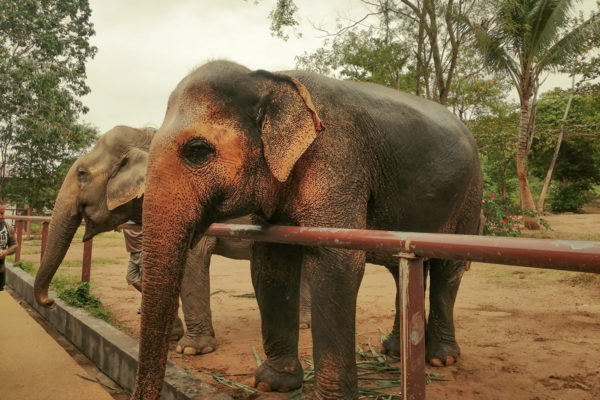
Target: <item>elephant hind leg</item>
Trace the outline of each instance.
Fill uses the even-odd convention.
[[[399,325],[400,317],[400,298],[399,285],[400,281],[399,272],[399,263],[395,262],[393,263],[389,263],[385,265],[386,267],[394,277],[396,290],[395,305],[395,309],[396,311],[394,320],[392,330],[382,342],[382,350],[383,354],[390,355],[396,357],[400,357],[400,329]],[[423,280],[424,284],[426,285],[429,266],[429,262],[425,261],[423,267],[423,271],[424,275]]]
[[[434,259],[430,261],[430,309],[426,329],[426,359],[433,366],[439,367],[452,365],[458,361],[460,354],[460,348],[455,338],[454,315],[454,305],[466,263],[462,261],[456,261]]]
[[[455,300],[466,262],[435,259],[424,262],[424,282],[427,281],[428,271],[430,276],[430,311],[426,326],[426,360],[433,366],[448,366],[457,362],[460,355],[460,346],[456,343],[453,312]],[[383,342],[382,353],[394,356],[400,356],[400,339],[399,320],[400,316],[398,287],[399,281],[399,270],[398,265],[391,264],[386,266],[394,277],[396,284],[396,313],[392,331]]]

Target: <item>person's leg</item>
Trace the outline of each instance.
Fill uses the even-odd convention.
[[[128,265],[127,273],[126,278],[128,284],[132,286],[136,289],[141,293],[142,289],[142,270],[141,272],[142,259],[141,252],[136,253],[131,253]]]
[[[0,265],[0,291],[3,291],[4,289],[5,282],[6,278],[6,273],[4,260],[1,260]]]

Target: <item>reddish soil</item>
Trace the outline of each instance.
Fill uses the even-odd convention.
[[[434,381],[427,386],[427,397],[431,399],[480,399],[547,400],[552,399],[591,400],[600,398],[600,276],[516,267],[474,263],[469,271],[465,273],[455,308],[456,333],[462,352],[460,362],[454,366],[443,368],[428,367],[427,372],[439,374],[446,381]],[[248,262],[231,260],[216,256],[212,261],[211,282],[212,298],[213,321],[219,345],[215,353],[199,356],[181,356],[172,351],[169,356],[172,361],[193,371],[206,371],[222,374],[248,374],[228,378],[252,386],[252,373],[256,367],[253,347],[262,356],[259,313],[254,298],[231,297],[252,292]],[[92,267],[92,290],[127,333],[139,340],[139,317],[136,312],[141,295],[125,283],[127,258],[122,239],[118,234],[110,233],[95,239],[94,258],[112,258],[105,264]],[[395,289],[392,277],[383,267],[368,265],[359,294],[357,316],[357,345],[380,347],[381,332],[387,332],[391,327],[394,314],[393,300]],[[590,239],[589,235],[600,231],[600,214],[550,216],[546,218],[556,229],[545,236]],[[216,383],[211,377],[202,377],[238,398],[285,399],[285,394],[263,393],[248,395]],[[309,329],[301,332],[300,350],[304,360],[311,357],[312,347]],[[77,243],[67,258],[80,259],[81,247]],[[600,240],[597,234],[592,240]]]

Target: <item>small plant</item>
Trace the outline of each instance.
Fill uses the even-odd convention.
[[[34,270],[34,266],[32,262],[21,260],[19,261],[14,263],[13,265],[18,268],[19,268],[26,272],[30,274],[32,274]]]
[[[505,201],[497,199],[494,193],[491,193],[484,196],[482,206],[485,219],[484,235],[495,236],[504,236],[513,237],[520,236],[520,228],[521,212],[517,213],[514,206],[512,206]]]
[[[549,196],[550,210],[555,213],[568,212],[581,213],[584,205],[593,199],[592,185],[586,181],[575,181],[567,184],[554,187]]]
[[[56,289],[58,293],[58,297],[71,306],[83,308],[94,317],[101,319],[112,324],[112,318],[108,312],[102,308],[101,301],[90,293],[90,286],[89,282],[84,282],[74,287],[69,287],[62,285],[55,285]]]

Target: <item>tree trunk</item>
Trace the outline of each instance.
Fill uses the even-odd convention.
[[[570,109],[574,95],[575,91],[575,77],[573,74],[572,81],[572,85],[568,100],[563,117],[561,121],[559,135],[555,147],[553,156],[547,171],[542,190],[540,196],[538,200],[538,211],[543,212],[546,195],[552,179],[553,172],[555,165],[556,161],[558,157],[561,145],[564,135],[564,126],[566,122]]]
[[[521,101],[521,110],[517,156],[517,174],[519,185],[521,207],[527,211],[537,211],[535,205],[528,182],[527,155],[528,133],[528,128],[530,115],[529,110],[529,97],[523,97]],[[541,226],[535,217],[525,216],[523,218],[526,229],[540,230]]]

